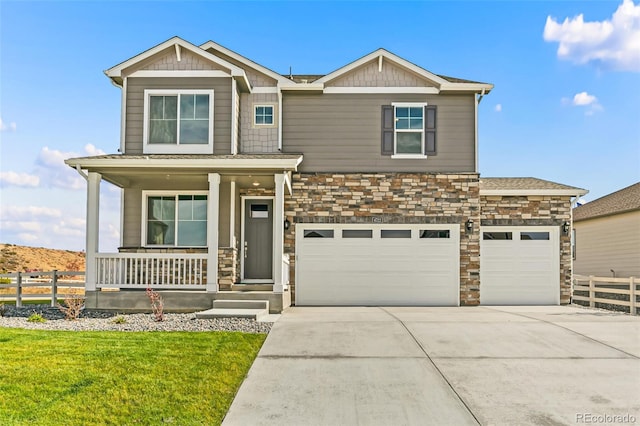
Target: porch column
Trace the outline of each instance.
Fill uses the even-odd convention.
[[[97,272],[96,257],[99,250],[99,214],[101,174],[94,172],[88,172],[87,183],[87,198],[86,221],[86,251],[85,255],[86,259],[85,272],[85,291],[96,291]]]
[[[273,244],[273,278],[274,280],[273,293],[284,293],[283,272],[283,261],[282,261],[284,250],[284,204],[285,178],[285,174],[275,174],[275,197],[273,209],[274,215]]]
[[[208,176],[209,187],[207,208],[207,244],[208,248],[207,261],[207,277],[206,290],[209,292],[218,292],[218,237],[219,215],[219,197],[220,175],[217,173],[209,173]]]

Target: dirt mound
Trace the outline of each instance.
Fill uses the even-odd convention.
[[[54,270],[65,271],[84,271],[85,267],[85,253],[73,251],[65,250],[31,247],[8,244],[0,244],[0,272],[11,272],[50,271]]]

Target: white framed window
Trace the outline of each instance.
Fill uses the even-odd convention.
[[[143,136],[145,153],[213,153],[213,134],[214,94],[213,90],[173,90],[149,89],[144,91],[144,121]]]
[[[276,124],[275,106],[272,104],[253,104],[253,125],[257,127],[274,127]]]
[[[202,191],[185,193],[170,193],[162,191],[143,191],[143,202],[142,245],[147,246],[176,247],[207,247],[207,192]]]
[[[416,156],[420,157],[425,155],[425,145],[424,141],[425,129],[425,109],[426,103],[393,103],[394,115],[394,155],[399,156]]]

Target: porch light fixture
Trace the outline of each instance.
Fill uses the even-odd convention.
[[[290,221],[286,218],[285,217],[284,224],[284,230],[288,230],[290,227]]]
[[[256,187],[260,186],[260,183],[256,180],[255,181],[254,180],[252,184],[255,188]]]
[[[567,221],[563,223],[562,228],[564,234],[568,234],[570,230],[570,223]]]
[[[473,229],[474,221],[470,219],[466,221],[465,226],[465,227],[468,232],[471,232]]]

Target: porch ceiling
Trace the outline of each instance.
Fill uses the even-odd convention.
[[[208,173],[219,173],[223,182],[234,181],[240,187],[251,187],[274,188],[274,174],[290,171],[295,171],[302,160],[302,154],[265,154],[263,155],[122,155],[109,155],[69,159],[64,162],[74,168],[100,173],[103,179],[119,187],[128,187],[135,186],[149,188],[155,187],[172,188],[206,189],[208,185]]]

